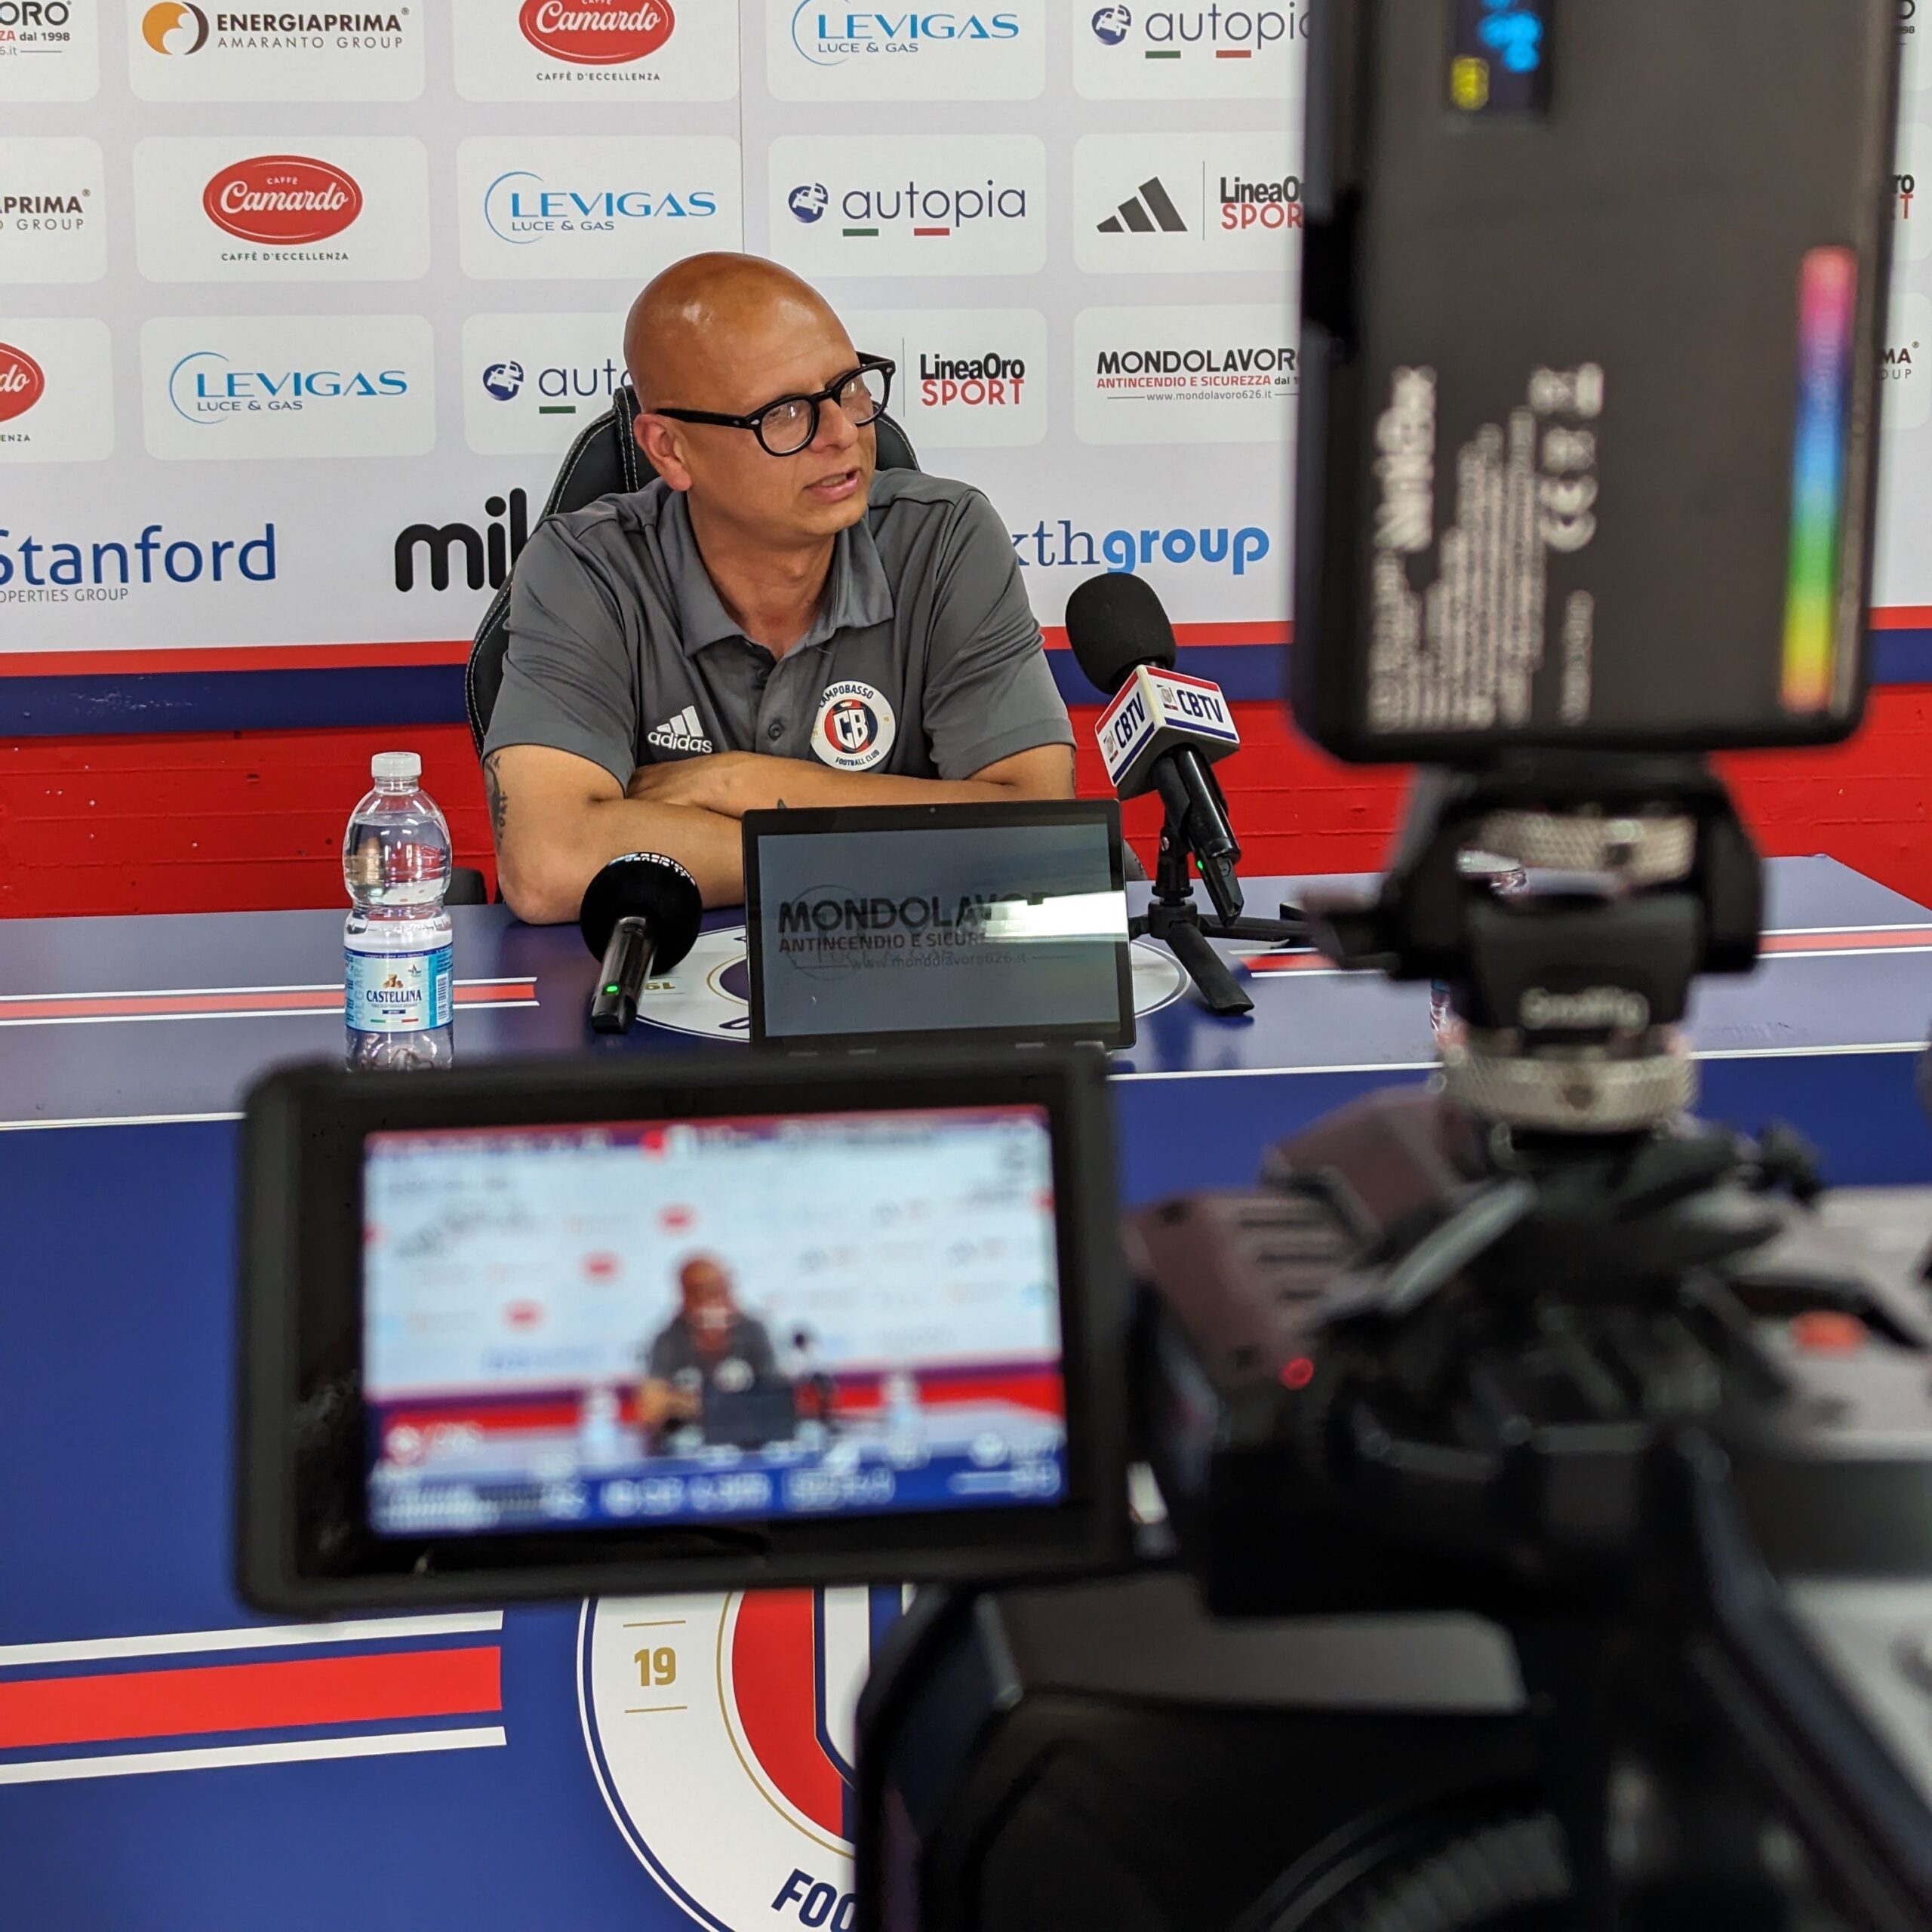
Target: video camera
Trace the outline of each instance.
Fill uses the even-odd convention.
[[[1919,1259],[1932,1199],[1823,1195],[1803,1146],[1691,1122],[1694,1066],[1677,1034],[1694,977],[1752,967],[1761,918],[1758,862],[1705,751],[1842,737],[1860,717],[1898,46],[1894,0],[1328,0],[1311,35],[1294,695],[1303,728],[1345,758],[1430,761],[1379,894],[1307,906],[1332,958],[1449,989],[1441,1080],[1361,1102],[1275,1149],[1253,1189],[1161,1201],[1115,1235],[1103,1068],[1078,1054],[682,1069],[646,1087],[622,1066],[469,1068],[429,1082],[313,1072],[278,1076],[250,1103],[240,1552],[245,1588],[276,1610],[864,1580],[919,1582],[861,1704],[854,1924],[883,1932],[1384,1932],[1746,1926],[1846,1932],[1932,1925],[1932,1324]],[[1527,890],[1493,891],[1472,852],[1521,869]]]

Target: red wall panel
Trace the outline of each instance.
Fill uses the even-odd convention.
[[[337,848],[348,811],[367,785],[371,752],[396,746],[421,753],[427,786],[449,817],[460,863],[489,868],[489,839],[481,788],[466,728],[454,724],[398,729],[124,736],[0,742],[0,915],[23,916],[340,906],[343,903]],[[1724,761],[1747,818],[1770,854],[1826,853],[1924,903],[1932,903],[1932,850],[1926,828],[1932,781],[1932,687],[1894,687],[1875,691],[1867,728],[1849,745],[1826,752],[1738,756]],[[1402,777],[1339,765],[1296,737],[1273,706],[1237,705],[1244,749],[1222,769],[1250,871],[1280,873],[1372,869],[1380,864],[1400,816]],[[1089,710],[1076,714],[1082,792],[1103,789]],[[1128,807],[1128,827],[1143,857],[1151,859],[1158,808],[1144,798]]]

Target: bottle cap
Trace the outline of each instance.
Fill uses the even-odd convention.
[[[411,752],[389,752],[374,755],[371,762],[371,776],[377,781],[415,781],[420,778],[422,767],[420,755]]]

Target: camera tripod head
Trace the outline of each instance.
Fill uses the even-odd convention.
[[[1724,786],[1699,758],[1515,752],[1481,768],[1426,771],[1418,780],[1393,862],[1373,901],[1310,895],[1306,907],[1318,944],[1341,965],[1446,984],[1457,1024],[1444,1044],[1446,1091],[1472,1113],[1515,1129],[1568,1134],[1626,1134],[1662,1124],[1687,1109],[1695,1097],[1695,1073],[1678,1031],[1697,974],[1749,972],[1757,957],[1763,893],[1760,862]],[[1531,891],[1503,897],[1463,869],[1461,855],[1479,849],[1537,875]]]

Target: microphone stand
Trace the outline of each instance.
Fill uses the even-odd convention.
[[[1244,917],[1240,888],[1230,866],[1218,876],[1205,875],[1218,909],[1204,913],[1194,901],[1189,861],[1194,843],[1189,829],[1190,812],[1177,788],[1162,787],[1165,811],[1152,899],[1146,911],[1129,921],[1130,937],[1151,937],[1167,945],[1211,1011],[1225,1015],[1251,1013],[1254,1004],[1210,943],[1211,937],[1269,942],[1309,941],[1308,924],[1297,915],[1273,919]],[[1283,905],[1284,915],[1294,915],[1294,908]]]

